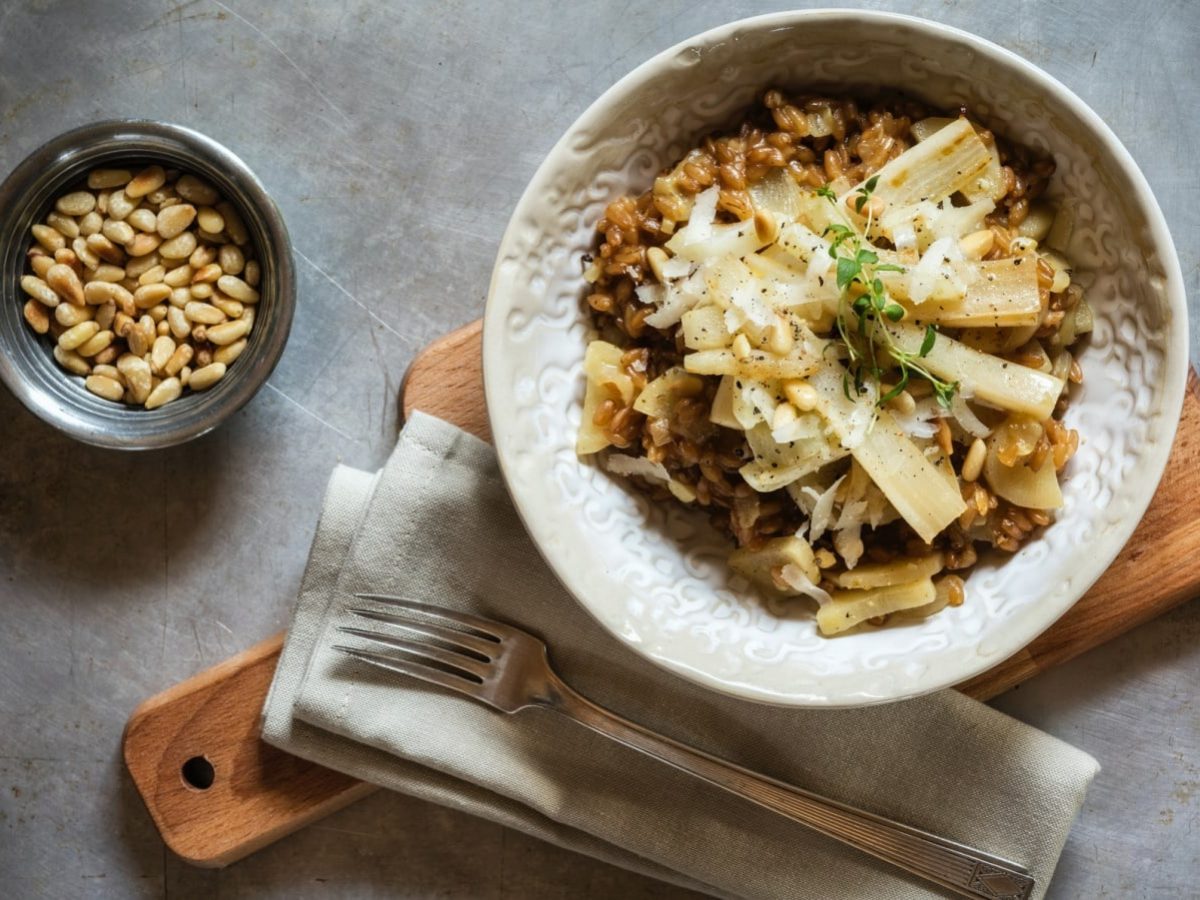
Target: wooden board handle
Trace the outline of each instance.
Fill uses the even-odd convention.
[[[259,717],[282,645],[281,634],[144,702],[129,719],[124,740],[124,761],[167,846],[188,861],[201,866],[223,866],[373,791],[373,787],[283,753],[259,739]],[[1163,481],[1135,535],[1100,581],[1060,621],[1021,652],[959,688],[971,696],[984,700],[1106,641],[1195,595],[1200,584],[1200,519],[1194,515],[1190,501],[1200,493],[1200,405],[1195,374],[1191,375],[1177,439]],[[401,401],[405,417],[418,407],[486,439],[491,439],[482,390],[480,327],[478,322],[450,334],[417,356],[405,378]],[[205,781],[208,763],[211,767],[212,784],[206,789],[188,781]],[[1154,572],[1150,581],[1137,575]]]

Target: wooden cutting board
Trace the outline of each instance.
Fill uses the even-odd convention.
[[[166,844],[185,860],[202,867],[222,867],[373,791],[374,787],[289,755],[263,743],[259,737],[259,717],[284,639],[281,633],[143,703],[128,720],[123,741],[124,758],[132,778]],[[1107,573],[1060,621],[1021,652],[958,688],[979,700],[989,698],[1114,637],[1200,593],[1200,519],[1194,515],[1191,500],[1200,494],[1200,394],[1195,373],[1191,373],[1176,443],[1163,480],[1139,528]],[[404,415],[418,409],[437,415],[485,439],[491,439],[482,391],[480,323],[476,322],[449,335],[424,350],[412,363],[401,391]]]

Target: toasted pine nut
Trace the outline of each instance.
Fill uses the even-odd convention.
[[[125,186],[124,191],[125,196],[134,199],[143,197],[160,188],[165,182],[166,178],[164,168],[158,165],[151,165],[140,172]]]
[[[207,327],[207,341],[220,346],[230,344],[248,334],[251,328],[253,321],[252,317],[243,317],[235,320]]]
[[[259,292],[237,276],[229,275],[222,275],[217,282],[218,288],[226,295],[245,304],[257,303],[260,298]]]
[[[126,259],[126,252],[112,243],[109,239],[102,234],[94,234],[87,237],[86,241],[87,245],[97,256],[114,265],[122,265]]]
[[[186,263],[166,272],[163,279],[164,282],[173,288],[183,287],[190,284],[194,274],[194,271],[190,265]]]
[[[147,311],[151,318],[156,324],[165,321],[167,312],[170,307],[167,304],[161,303],[151,308]]]
[[[139,208],[131,212],[125,221],[132,227],[141,232],[149,233],[157,231],[157,217],[153,211],[143,208]]]
[[[192,223],[196,216],[196,208],[189,204],[182,203],[167,207],[157,214],[157,233],[165,240],[169,240],[182,234]]]
[[[75,349],[80,356],[87,358],[92,357],[108,347],[112,342],[114,338],[114,333],[109,330],[101,330]],[[96,322],[86,323],[98,326]]]
[[[99,326],[93,321],[88,320],[69,328],[58,338],[58,346],[65,350],[75,350],[89,340],[99,332]]]
[[[91,211],[80,219],[78,224],[79,234],[85,238],[100,231],[103,223],[103,217],[98,211]]]
[[[169,376],[177,375],[193,358],[194,351],[191,345],[184,343],[176,347],[168,359],[161,368],[164,373]]]
[[[187,318],[182,308],[172,305],[167,310],[166,320],[168,323],[172,334],[176,339],[181,340],[187,336],[191,328],[191,323]]]
[[[239,302],[218,293],[213,296],[209,302],[231,319],[239,318],[243,314],[245,307]]]
[[[774,241],[779,232],[779,225],[777,219],[768,209],[758,209],[754,216],[754,229],[759,240],[768,243]]]
[[[646,259],[656,279],[661,283],[665,284],[667,280],[664,276],[663,271],[663,264],[667,262],[669,258],[665,251],[658,247],[651,247],[646,252]]]
[[[206,344],[195,351],[195,355],[194,359],[197,367],[202,367],[210,364],[213,360],[213,349]],[[205,326],[197,326],[197,328],[202,328]]]
[[[82,276],[83,272],[83,267],[72,248],[64,248],[55,252],[54,257],[55,263],[65,265],[69,267],[75,272],[77,276]]]
[[[768,348],[771,352],[781,356],[787,355],[793,349],[795,336],[790,323],[782,318],[777,318],[777,322],[768,329]]]
[[[69,350],[64,350],[61,346],[55,345],[53,349],[53,354],[57,362],[64,368],[76,375],[87,375],[90,371],[91,367],[88,362],[73,351]]]
[[[184,366],[179,373],[179,378],[182,386],[186,387],[189,385],[192,369],[188,366]]]
[[[151,350],[151,370],[156,374],[161,373],[165,365],[175,351],[176,345],[170,336],[158,336],[154,341]]]
[[[23,291],[46,306],[52,308],[58,306],[60,302],[59,296],[45,281],[34,275],[23,275],[20,280],[20,285]],[[53,263],[50,268],[54,268]]]
[[[65,247],[66,243],[64,236],[54,229],[49,226],[41,224],[35,224],[30,228],[36,241],[48,252],[52,254],[56,251]]]
[[[806,381],[797,379],[784,382],[784,393],[790,403],[803,413],[815,409],[818,399],[818,395],[815,389]]]
[[[986,456],[986,445],[982,439],[976,438],[969,449],[962,465],[961,476],[965,482],[973,482],[977,480],[981,472]]]
[[[160,258],[158,252],[151,252],[151,253],[131,259],[125,267],[126,276],[134,280],[139,279],[146,272],[156,267],[161,266],[165,273],[166,266]]]
[[[106,366],[110,365],[116,360],[118,353],[117,345],[111,344],[108,347],[101,351],[92,358],[93,365]]]
[[[734,339],[732,345],[732,350],[735,356],[739,359],[745,359],[749,357],[751,353],[751,346],[746,335],[739,333]],[[226,291],[232,296],[236,296],[232,292]],[[221,285],[223,291],[226,287]]]
[[[183,310],[189,320],[195,323],[209,325],[218,325],[225,319],[225,314],[215,307],[205,303],[192,301],[188,303]]]
[[[106,215],[112,220],[123,221],[138,205],[135,199],[131,198],[125,191],[118,190],[109,195]]]
[[[114,302],[108,302],[97,307],[87,306],[74,308],[91,312],[94,310],[94,319],[102,331],[110,329],[116,314],[116,306]]]
[[[123,383],[124,379],[120,372],[115,366],[108,364],[93,364],[92,373],[94,375],[107,377],[119,382]]]
[[[147,316],[143,318],[149,324],[145,324],[140,320],[127,331],[126,340],[131,352],[138,356],[143,356],[149,352],[156,334],[153,320]]]
[[[30,258],[30,264],[36,277],[44,280],[45,276],[49,269],[55,262],[54,257],[42,253]]]
[[[207,343],[207,327],[203,324],[195,324],[192,328],[191,335],[194,342],[198,345]]]
[[[199,270],[212,263],[216,260],[217,252],[216,248],[211,245],[200,243],[188,258],[188,264],[195,270]]]
[[[136,326],[136,323],[129,314],[119,310],[115,317],[113,328],[114,332],[120,337],[127,338],[130,330]]]
[[[960,239],[959,246],[963,254],[969,259],[982,259],[993,247],[995,240],[995,233],[990,228],[980,230],[967,235]]]
[[[239,357],[244,350],[247,344],[247,340],[243,338],[231,344],[217,347],[212,354],[212,360],[229,366]]]
[[[190,389],[197,391],[206,390],[222,378],[226,371],[226,365],[217,361],[193,371],[190,376],[189,383]]]
[[[152,376],[150,364],[140,357],[130,354],[124,354],[117,362],[118,369],[124,376],[130,390],[131,398],[135,403],[144,403],[152,388]]]
[[[139,233],[127,244],[126,248],[131,257],[143,257],[159,249],[160,255],[166,255],[161,253],[161,249],[162,239],[155,233]]]
[[[172,305],[182,309],[194,299],[188,287],[178,287],[173,289],[168,302]]]
[[[798,417],[798,410],[790,403],[782,403],[777,406],[773,415],[771,425],[772,429],[779,429],[796,421]]]
[[[85,215],[93,210],[96,204],[96,196],[88,191],[76,191],[64,195],[56,201],[55,208],[59,213],[65,216],[80,216]]]
[[[194,273],[191,280],[193,284],[204,282],[210,283],[218,281],[223,274],[223,271],[220,265],[216,263],[209,263]]]
[[[150,193],[144,198],[146,202],[157,207],[160,211],[168,207],[182,202],[172,189],[164,186]]]
[[[163,283],[166,272],[165,268],[160,264],[143,272],[138,278],[139,287],[144,285]]]
[[[243,221],[234,206],[228,200],[215,204],[216,209],[222,216],[225,223],[225,229],[233,243],[239,246],[245,246],[249,241],[249,234]]]
[[[119,283],[126,277],[124,269],[120,267],[109,264],[100,264],[91,275],[91,281],[98,281],[112,283]]]
[[[248,260],[245,265],[243,279],[251,286],[257,288],[261,275],[260,265],[257,260]]]
[[[46,334],[49,329],[50,321],[48,307],[34,299],[28,299],[24,305],[23,310],[24,318],[37,334]]]
[[[936,437],[937,442],[944,455],[948,457],[952,453],[953,445],[952,433],[946,418],[938,418],[937,423],[938,430]]]
[[[84,288],[84,298],[87,303],[97,305],[108,302],[114,302],[123,308],[127,305],[133,307],[133,296],[123,287],[119,284],[105,281],[91,281]]]
[[[890,405],[899,412],[905,415],[910,415],[916,410],[916,402],[912,395],[907,390],[903,390],[890,401]],[[887,386],[881,389],[881,393],[885,394],[893,388]]]
[[[105,221],[101,231],[102,234],[115,244],[122,245],[127,245],[132,241],[136,233],[132,226],[125,222],[110,219]]]
[[[109,207],[109,201],[112,191],[102,190],[97,193],[96,198],[97,201],[95,210],[103,217],[108,215]]]
[[[196,248],[197,243],[195,235],[189,231],[185,231],[162,243],[158,248],[160,256],[166,259],[184,259],[191,255]]]
[[[149,410],[157,408],[178,398],[182,392],[182,384],[178,378],[172,377],[161,381],[150,393],[144,402],[144,407]]]
[[[85,386],[89,391],[110,401],[120,401],[124,393],[124,388],[116,379],[102,375],[91,374],[85,379]]]
[[[73,239],[79,236],[79,227],[77,221],[72,216],[55,211],[53,211],[47,215],[47,224],[68,239]]]
[[[157,283],[140,286],[133,295],[134,305],[140,309],[149,309],[166,300],[171,296],[172,290],[169,286],[163,283]]]
[[[61,263],[57,263],[48,270],[45,282],[62,298],[77,305],[84,305],[84,287],[75,271],[71,266]]]
[[[87,181],[88,187],[94,190],[109,189],[122,186],[130,181],[133,173],[124,169],[94,169],[89,173]]]
[[[93,320],[95,316],[95,307],[89,306],[77,306],[65,302],[54,309],[55,321],[66,328],[70,328],[83,322]]]
[[[245,267],[244,255],[238,247],[232,244],[224,244],[218,252],[218,261],[222,269],[227,275],[240,275]]]
[[[211,283],[202,283],[192,284],[189,289],[193,297],[200,300],[207,300],[214,296],[215,292]]]
[[[98,268],[100,264],[100,258],[87,246],[86,239],[82,236],[77,236],[72,243],[72,248],[76,256],[88,270],[94,270]]]
[[[184,199],[196,205],[212,206],[218,202],[220,198],[215,188],[194,175],[186,174],[180,177],[175,185],[176,192]]]

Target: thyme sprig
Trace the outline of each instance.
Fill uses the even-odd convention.
[[[828,253],[836,262],[836,281],[840,292],[836,322],[837,332],[846,349],[849,363],[842,387],[850,400],[852,387],[856,396],[863,394],[869,379],[880,385],[891,360],[901,373],[897,383],[877,399],[880,408],[903,392],[914,376],[930,382],[938,404],[948,409],[959,384],[940,379],[921,362],[931,351],[938,334],[932,323],[926,326],[924,338],[917,354],[907,352],[897,344],[887,324],[900,321],[906,314],[904,307],[892,300],[878,274],[882,272],[905,272],[902,266],[879,262],[878,254],[864,242],[842,212],[836,195],[828,184],[816,192],[828,201],[841,221],[828,224],[822,235],[832,236]],[[879,180],[876,174],[854,192],[854,208],[859,214],[867,207],[867,219],[864,233],[869,233],[873,223],[873,207],[867,206]]]

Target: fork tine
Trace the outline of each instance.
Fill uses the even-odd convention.
[[[357,598],[386,604],[395,608],[419,612],[437,618],[448,620],[461,626],[472,628],[497,641],[518,631],[512,627],[496,621],[456,611],[434,606],[421,602],[394,596],[370,593],[356,593]]]
[[[482,680],[491,673],[491,666],[472,657],[436,646],[376,632],[347,626],[339,626],[337,631],[363,638],[428,660],[452,667]]]
[[[406,617],[359,607],[351,607],[346,610],[355,615],[371,620],[396,625],[419,632],[478,654],[490,660],[496,656],[499,648],[498,643],[441,624],[424,622]]]
[[[405,675],[480,699],[482,699],[480,692],[481,685],[473,681],[430,666],[395,658],[388,655],[342,645],[333,645],[335,649],[361,661],[387,670]]]

